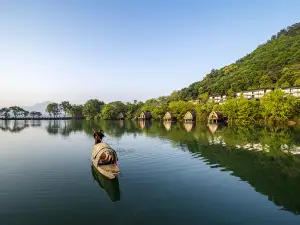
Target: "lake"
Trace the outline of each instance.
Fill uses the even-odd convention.
[[[191,224],[300,224],[300,153],[300,127],[229,127],[217,125],[199,125],[175,123],[116,121],[0,121],[0,225],[29,224],[57,225],[76,224]],[[110,181],[92,169],[90,157],[93,145],[92,128],[103,129],[106,135],[105,141],[118,153],[121,176],[116,180]]]

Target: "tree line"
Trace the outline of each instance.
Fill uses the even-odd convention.
[[[30,112],[18,106],[12,106],[10,107],[5,107],[0,109],[0,117],[7,119],[12,117],[11,116],[13,115],[13,118],[27,118],[29,115],[32,118],[39,118],[43,115],[42,114],[41,112],[32,111]]]
[[[210,112],[213,111],[218,111],[222,112],[224,117],[228,118],[228,122],[234,122],[238,124],[244,124],[255,123],[258,121],[269,121],[282,122],[294,119],[300,119],[300,101],[292,95],[286,95],[282,90],[276,89],[264,95],[259,101],[253,100],[248,100],[242,97],[238,98],[228,97],[227,101],[221,105],[209,100],[208,95],[203,96],[198,103],[180,100],[174,102],[170,96],[165,96],[150,99],[144,102],[135,100],[134,103],[117,101],[106,104],[102,101],[95,99],[91,99],[82,105],[72,105],[67,101],[60,103],[52,103],[48,105],[46,110],[50,115],[57,116],[63,113],[73,117],[84,117],[88,120],[99,119],[112,120],[117,119],[120,113],[124,114],[125,118],[130,120],[138,118],[142,112],[150,112],[154,120],[162,120],[166,112],[170,112],[175,119],[180,121],[188,111],[194,111],[196,115],[197,120],[201,122],[206,121]]]

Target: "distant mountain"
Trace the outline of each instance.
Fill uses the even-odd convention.
[[[32,106],[23,106],[22,108],[28,111],[35,111],[40,112],[44,115],[48,115],[45,111],[48,104],[52,102],[49,101],[45,101],[47,102],[38,103]]]

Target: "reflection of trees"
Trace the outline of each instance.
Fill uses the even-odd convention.
[[[91,166],[92,175],[99,185],[100,187],[104,189],[110,198],[112,202],[120,201],[121,196],[120,191],[118,178],[111,180],[105,177],[96,170],[94,166]]]
[[[13,133],[18,133],[25,129],[29,127],[28,122],[27,120],[13,120],[15,121],[7,120],[2,120],[0,124],[0,129],[5,132],[7,131]]]
[[[31,120],[30,122],[30,126],[34,127],[38,127],[41,126],[41,120]]]
[[[83,121],[77,120],[48,120],[48,126],[46,127],[47,131],[50,135],[56,135],[60,134],[61,136],[68,137],[71,133],[75,133],[83,130]]]
[[[247,151],[243,150],[231,150],[220,145],[216,145],[210,148],[201,147],[194,142],[188,142],[188,147],[191,152],[197,152],[204,158],[206,162],[214,167],[218,166],[223,168],[223,171],[232,171],[232,175],[239,177],[250,184],[256,191],[265,195],[276,204],[283,207],[283,209],[293,212],[297,215],[300,211],[300,193],[298,190],[300,183],[300,157],[290,156],[281,157],[269,156],[260,152]]]
[[[300,186],[300,157],[283,153],[287,150],[293,150],[293,148],[300,148],[300,129],[296,127],[256,127],[252,126],[244,127],[230,127],[218,125],[217,129],[198,124],[188,133],[183,123],[172,123],[172,129],[168,131],[163,123],[159,122],[152,122],[150,126],[146,129],[141,127],[139,123],[135,121],[124,121],[124,124],[120,124],[120,121],[104,121],[66,121],[59,126],[60,134],[69,134],[77,130],[83,131],[92,137],[93,129],[103,129],[107,135],[118,138],[125,134],[134,134],[143,133],[148,136],[153,136],[168,140],[179,146],[186,146],[190,152],[199,154],[208,164],[221,167],[226,171],[232,171],[232,175],[237,176],[251,185],[259,192],[269,197],[269,199],[286,210],[296,213],[300,212],[300,193],[297,188]]]

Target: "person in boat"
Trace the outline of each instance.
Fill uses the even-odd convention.
[[[104,136],[105,137],[104,133],[103,135],[103,130],[98,131],[100,132],[94,132],[95,145],[96,144],[101,143]]]

